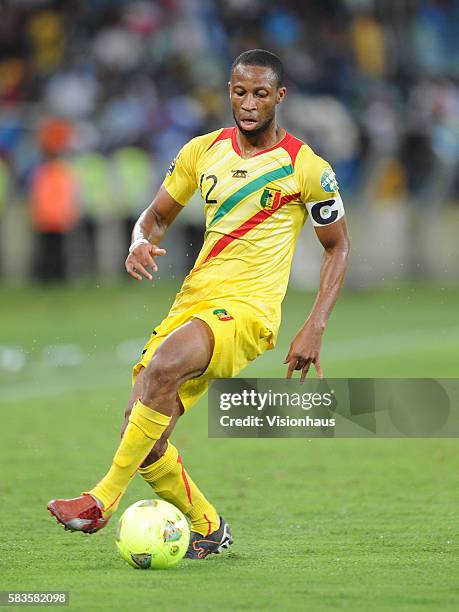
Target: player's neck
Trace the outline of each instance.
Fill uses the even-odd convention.
[[[278,143],[282,141],[286,134],[286,130],[278,126],[274,123],[261,133],[250,136],[244,135],[237,127],[237,141],[240,151],[241,157],[245,159],[252,157],[261,151],[275,147]]]

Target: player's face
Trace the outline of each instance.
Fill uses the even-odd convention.
[[[284,98],[286,91],[285,87],[278,87],[276,76],[269,67],[239,65],[232,71],[229,87],[230,98],[234,119],[240,131],[246,136],[254,136],[264,131],[274,122],[276,107]]]

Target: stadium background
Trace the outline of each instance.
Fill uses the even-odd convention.
[[[183,609],[185,602],[198,599],[201,609],[214,609],[216,592],[222,609],[349,609],[454,610],[459,602],[453,579],[459,570],[457,521],[459,460],[456,440],[207,440],[205,401],[195,408],[178,427],[175,440],[191,472],[232,524],[238,541],[231,555],[153,575],[133,572],[118,560],[113,543],[115,525],[88,539],[61,533],[43,510],[49,497],[75,495],[103,474],[114,447],[124,403],[129,391],[129,372],[146,336],[164,315],[199,246],[203,226],[199,200],[195,198],[180,216],[164,245],[168,250],[157,280],[138,284],[125,278],[123,264],[133,220],[146,205],[179,147],[193,136],[231,123],[225,86],[232,57],[249,48],[264,47],[279,53],[286,67],[288,93],[280,121],[335,166],[346,206],[352,241],[352,258],[345,288],[326,331],[321,362],[327,376],[458,377],[459,238],[459,2],[455,0],[327,0],[312,2],[244,0],[76,1],[17,0],[0,2],[0,376],[2,513],[0,539],[0,589],[69,589],[74,609],[122,609],[159,602],[163,609]],[[248,367],[246,376],[284,376],[282,362],[292,338],[310,309],[317,284],[321,251],[309,225],[299,239],[278,347]],[[142,482],[133,482],[122,507],[149,494]]]

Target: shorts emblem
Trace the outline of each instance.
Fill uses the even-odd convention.
[[[235,319],[228,313],[226,309],[216,309],[213,311],[213,315],[215,315],[220,321],[224,321],[233,320]]]

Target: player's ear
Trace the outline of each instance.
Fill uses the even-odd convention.
[[[230,96],[231,94],[231,83],[232,82],[228,81],[228,89]]]
[[[276,103],[278,104],[282,102],[286,94],[286,87],[279,87],[277,90],[277,96]]]

